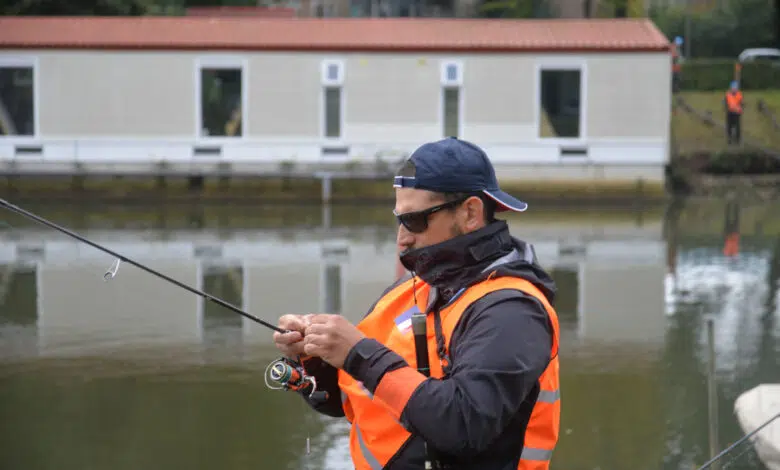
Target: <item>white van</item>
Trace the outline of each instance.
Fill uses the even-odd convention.
[[[746,49],[739,55],[738,59],[739,63],[757,61],[771,61],[780,66],[780,49],[770,48],[752,48],[750,49]]]

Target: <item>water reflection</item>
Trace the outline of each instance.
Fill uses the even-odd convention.
[[[5,302],[14,307],[6,322],[22,327],[13,317],[23,315],[37,320],[26,322],[26,328],[37,330],[39,355],[77,354],[92,349],[116,350],[136,345],[143,347],[162,344],[168,347],[200,345],[206,350],[239,348],[270,344],[269,331],[236,314],[125,263],[115,278],[107,283],[102,276],[111,256],[54,232],[30,228],[19,241],[6,240],[6,252],[17,256],[2,261],[9,280],[20,292]],[[85,236],[184,283],[203,290],[273,323],[281,313],[320,311],[342,313],[356,323],[393,278],[395,245],[391,237],[373,237],[366,230],[356,238],[322,236],[301,231],[288,240],[272,229],[229,234],[205,229],[153,235],[148,231],[84,231]],[[536,232],[532,239],[538,254],[561,284],[561,321],[577,341],[568,344],[635,342],[663,345],[663,247],[650,225],[628,236],[590,238],[586,227],[580,235],[568,228],[524,227]],[[13,267],[15,262],[25,263],[27,272]]]
[[[234,354],[243,352],[244,318],[214,302],[201,298],[200,301],[202,314],[200,330],[204,353],[208,363],[235,360]],[[227,267],[218,265],[212,266],[207,265],[202,268],[202,290],[233,305],[242,307],[244,295],[243,266]]]
[[[261,371],[274,356],[269,330],[126,263],[109,283],[102,276],[113,260],[103,253],[49,230],[14,221],[14,229],[0,230],[0,413],[0,438],[12,444],[0,456],[1,468],[26,468],[103,466],[117,468],[242,468],[262,462],[262,468],[349,468],[345,424],[314,415],[293,395],[265,390]],[[562,341],[562,387],[564,392],[562,434],[553,469],[688,469],[708,458],[704,318],[716,317],[718,400],[721,444],[741,436],[732,412],[735,396],[760,382],[776,381],[780,344],[777,318],[780,238],[755,233],[769,221],[762,208],[719,205],[712,207],[673,206],[665,213],[546,212],[509,219],[514,233],[533,243],[543,264],[558,282]],[[395,275],[394,227],[381,209],[303,209],[296,220],[287,209],[275,214],[267,208],[230,217],[230,209],[180,211],[163,207],[146,214],[100,211],[44,214],[67,225],[69,219],[89,238],[273,323],[281,313],[335,312],[357,322]],[[730,468],[756,468],[755,456],[747,455]],[[311,454],[302,456],[307,436],[311,438]]]

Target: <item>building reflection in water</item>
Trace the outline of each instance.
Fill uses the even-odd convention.
[[[101,252],[43,231],[31,231],[29,237],[3,244],[6,260],[2,260],[3,316],[6,331],[17,328],[36,339],[40,354],[55,355],[91,352],[199,346],[208,362],[241,358],[245,348],[271,345],[271,334],[266,328],[125,263],[113,281],[105,282],[101,276],[112,260]],[[127,256],[273,323],[284,313],[339,312],[356,323],[394,278],[396,263],[395,245],[392,237],[378,237],[369,230],[355,236],[290,236],[274,231],[243,233],[229,237],[207,231],[181,232],[154,240],[144,239],[141,233],[105,231],[95,233],[93,239]],[[663,342],[663,244],[648,228],[630,233],[603,234],[595,238],[587,226],[580,234],[568,227],[561,239],[539,232],[533,240],[539,257],[559,282],[559,308],[563,325],[580,342]],[[25,355],[20,348],[6,342],[4,347]],[[553,235],[564,233],[553,228]]]

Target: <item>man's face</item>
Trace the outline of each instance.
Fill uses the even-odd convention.
[[[422,248],[440,243],[462,234],[475,230],[485,225],[482,221],[482,201],[475,197],[471,197],[464,201],[456,201],[449,203],[437,197],[436,193],[425,190],[410,188],[396,188],[396,195],[395,214],[404,217],[413,230],[403,224],[399,224],[397,238],[397,243],[401,251]],[[424,212],[439,207],[443,204],[448,205],[431,213]]]

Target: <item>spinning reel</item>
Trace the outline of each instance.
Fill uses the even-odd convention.
[[[274,390],[291,390],[305,394],[312,402],[323,402],[328,399],[328,395],[326,391],[317,390],[316,379],[312,376],[308,375],[301,363],[297,362],[285,357],[282,357],[270,363],[265,370],[265,382],[267,387]],[[268,380],[276,384],[272,385]]]

